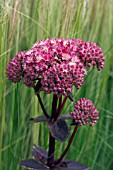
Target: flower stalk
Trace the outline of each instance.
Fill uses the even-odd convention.
[[[44,114],[48,120],[49,118],[50,120],[50,117],[45,109],[45,108],[42,101],[40,95],[38,94],[40,93],[36,94],[38,98],[40,104]]]
[[[68,98],[67,96],[66,96],[61,104],[61,100],[60,102],[59,100],[60,104],[56,112],[57,113],[55,117],[55,122],[61,113],[62,109],[63,109],[66,102]]]
[[[54,157],[55,143],[55,138],[51,135],[51,131],[49,134],[49,144],[48,157],[47,164],[50,168],[51,166],[54,161]],[[51,120],[49,121],[53,121],[56,114],[57,105],[57,101],[58,99],[56,95],[53,95],[52,109],[51,114]]]
[[[58,165],[63,159],[67,153],[69,149],[71,144],[72,144],[73,139],[77,131],[79,124],[77,124],[74,129],[72,134],[68,142],[68,144],[60,158],[56,161],[55,165]]]

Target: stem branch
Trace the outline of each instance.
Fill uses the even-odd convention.
[[[56,112],[56,116],[55,119],[56,121],[59,116],[66,102],[68,98],[69,97],[65,97],[61,105],[61,101],[58,102],[60,102],[60,106],[58,108]]]
[[[73,132],[69,140],[68,144],[60,158],[56,161],[55,165],[57,165],[62,161],[66,154],[69,149],[72,142],[75,134],[78,128],[79,124],[78,123],[75,127]]]
[[[44,114],[48,120],[49,117],[50,119],[50,117],[46,111],[42,102],[41,98],[39,94],[37,94],[38,99],[42,109]]]

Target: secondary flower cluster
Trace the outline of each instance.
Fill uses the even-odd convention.
[[[71,117],[71,120],[72,118],[75,124],[78,123],[81,125],[84,125],[89,123],[90,121],[90,125],[93,126],[95,123],[96,125],[97,120],[99,119],[98,115],[98,111],[97,110],[93,104],[92,101],[85,98],[82,98],[74,104],[74,112],[72,112],[70,113]]]
[[[59,96],[63,95],[68,96],[69,94],[72,90],[72,86],[75,84],[76,88],[80,88],[84,80],[84,76],[87,72],[87,66],[89,67],[93,65],[93,66],[98,68],[98,70],[102,69],[104,66],[104,59],[102,51],[95,43],[87,42],[82,41],[84,40],[78,39],[64,39],[52,38],[50,39],[42,40],[36,43],[35,44],[30,50],[25,52],[21,52],[14,57],[10,62],[7,67],[7,71],[6,72],[10,81],[15,82],[19,82],[23,76],[24,78],[24,84],[29,87],[35,87],[36,84],[39,78],[41,79],[42,89],[43,90],[47,93],[51,93],[52,92],[57,95]]]

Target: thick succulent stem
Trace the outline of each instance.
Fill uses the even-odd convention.
[[[55,139],[56,138],[52,137],[51,132],[49,135],[49,144],[48,157],[47,164],[50,168],[54,162],[54,158],[55,144]],[[54,120],[55,114],[56,116],[57,103],[57,99],[58,99],[56,95],[54,95],[53,98],[52,106],[51,117],[51,121]]]
[[[48,157],[47,164],[50,168],[53,164],[54,162],[54,158],[55,144],[55,138],[51,136],[53,135],[49,134],[49,146]]]
[[[62,95],[59,99],[59,103],[57,111],[58,110],[59,110],[61,106],[62,102]]]

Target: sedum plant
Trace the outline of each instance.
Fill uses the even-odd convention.
[[[22,80],[24,84],[30,88],[33,88],[43,111],[44,115],[29,119],[32,122],[46,122],[50,131],[49,136],[49,145],[48,152],[39,146],[35,145],[33,146],[32,151],[33,159],[22,160],[20,166],[33,169],[70,169],[77,169],[75,170],[84,169],[89,169],[88,166],[83,165],[79,163],[65,159],[64,158],[71,144],[77,130],[79,126],[85,125],[89,123],[90,126],[94,126],[99,118],[97,109],[96,109],[91,100],[84,98],[79,99],[75,104],[72,96],[72,87],[75,86],[78,90],[82,85],[84,81],[84,78],[88,71],[88,68],[92,66],[100,71],[104,66],[104,60],[103,53],[100,47],[98,47],[95,43],[89,42],[85,42],[80,39],[71,39],[49,38],[51,39],[42,40],[34,44],[34,45],[30,50],[26,51],[20,52],[11,60],[7,66],[6,73],[8,75],[8,79],[15,83]],[[64,151],[59,158],[54,158],[55,148],[55,141],[58,140],[62,142],[66,141],[70,132],[66,119],[71,119],[71,126],[75,126],[73,132]],[[52,93],[53,97],[51,113],[47,113],[40,95],[41,90],[48,94]],[[74,109],[71,113],[67,114],[61,114],[67,99],[70,99],[74,104]]]

